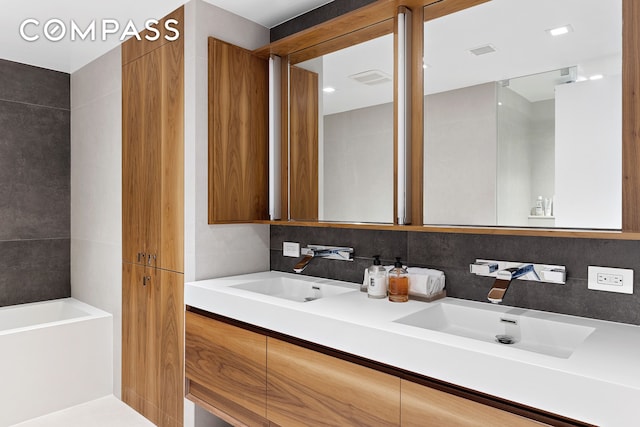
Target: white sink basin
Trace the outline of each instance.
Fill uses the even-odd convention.
[[[393,321],[402,324],[492,343],[561,358],[569,358],[575,349],[596,329],[545,318],[543,317],[560,317],[536,311],[462,301],[449,302],[444,301],[408,316]]]
[[[257,281],[253,281],[232,286],[231,288],[239,289],[283,299],[299,302],[308,302],[353,291],[356,289],[308,280],[286,277],[273,277],[266,279]]]

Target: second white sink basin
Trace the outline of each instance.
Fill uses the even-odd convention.
[[[397,323],[432,330],[454,335],[507,346],[561,358],[569,358],[574,351],[595,329],[593,328],[544,318],[549,313],[463,301],[448,302],[444,301],[435,305],[394,321]]]
[[[308,280],[285,277],[273,277],[266,279],[257,281],[253,281],[232,286],[232,288],[244,290],[274,297],[299,302],[308,302],[353,291],[356,289]]]

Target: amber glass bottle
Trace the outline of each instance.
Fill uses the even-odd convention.
[[[406,269],[405,270],[399,257],[397,257],[393,269],[389,272],[388,281],[389,301],[394,302],[408,302],[409,280],[408,273]]]

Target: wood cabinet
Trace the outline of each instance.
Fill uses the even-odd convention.
[[[499,426],[521,427],[540,426],[546,425],[496,408],[411,382],[402,380],[401,418],[403,427],[447,426],[452,427]]]
[[[163,38],[153,42],[146,41],[144,31],[140,42],[133,37],[122,45],[122,144],[123,214],[122,353],[122,395],[125,402],[160,427],[182,426],[184,395],[184,339],[184,266],[184,170],[184,88],[184,47],[181,39],[170,41]],[[183,7],[168,15],[179,23],[178,30],[182,34]]]
[[[189,399],[234,425],[263,426],[319,425],[328,426],[447,426],[455,427],[488,426],[510,426],[517,427],[551,425],[574,426],[586,424],[443,383],[428,387],[432,381],[391,367],[385,367],[383,372],[368,362],[358,363],[361,359],[284,336],[277,333],[253,327],[196,309],[188,309],[186,316],[186,351],[185,360]],[[535,421],[528,416],[551,424]]]
[[[123,165],[123,261],[151,266],[183,273],[184,197],[184,136],[183,45],[180,41],[169,42],[128,63],[124,63],[125,56],[130,58],[129,49],[138,42],[134,39],[123,45],[122,89],[123,93],[123,143],[122,147]]]
[[[209,223],[240,222],[268,219],[268,62],[241,48],[213,38],[209,38]]]
[[[183,418],[183,353],[181,349],[183,340],[183,274],[132,264],[123,264],[123,308],[122,369],[122,392],[124,401],[157,425],[162,426],[181,426]]]
[[[238,420],[249,425],[268,425],[266,418],[266,361],[266,336],[223,323],[191,312],[186,312],[185,358],[186,362],[185,369],[188,385],[187,397],[206,407],[216,414],[231,421]]]
[[[318,117],[319,111],[318,74],[301,68],[291,66],[289,73],[290,84],[289,111],[290,124],[289,129],[289,190],[290,218],[297,220],[310,220],[314,221],[318,219]]]
[[[279,340],[269,337],[267,348],[267,418],[281,426],[298,425],[353,426],[397,426],[400,422],[400,379],[396,377]]]

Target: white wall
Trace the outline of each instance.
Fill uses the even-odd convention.
[[[208,126],[207,100],[208,94],[208,60],[207,37],[212,36],[247,49],[253,49],[269,44],[269,30],[252,22],[199,0],[193,0],[185,5],[185,225],[185,281],[189,281],[265,270],[269,270],[269,225],[209,225],[207,217],[208,184],[207,180]],[[185,427],[224,425],[212,416],[185,399]]]
[[[424,207],[424,224],[496,225],[496,110],[497,96],[494,82],[425,96]]]
[[[380,105],[357,109],[324,116],[324,169],[321,175],[325,190],[319,194],[324,206],[323,216],[319,219],[331,221],[393,223],[393,120],[394,116],[393,102]]]
[[[498,131],[497,138],[497,224],[515,226],[522,226],[527,225],[527,218],[530,213],[531,203],[531,180],[532,160],[530,155],[531,123],[531,104],[528,100],[509,88],[498,86],[498,97],[501,105],[496,106],[498,115],[497,120]]]
[[[122,326],[121,299],[122,230],[121,201],[121,50],[117,47],[71,75],[71,292],[73,297],[113,314],[113,368],[113,389],[115,396],[120,396],[121,384],[121,330]]]
[[[621,87],[621,76],[617,75],[594,81],[588,81],[558,86],[556,90],[556,184],[555,214],[557,227],[599,228],[621,228],[621,193],[622,183],[621,158],[621,120],[622,114]]]

